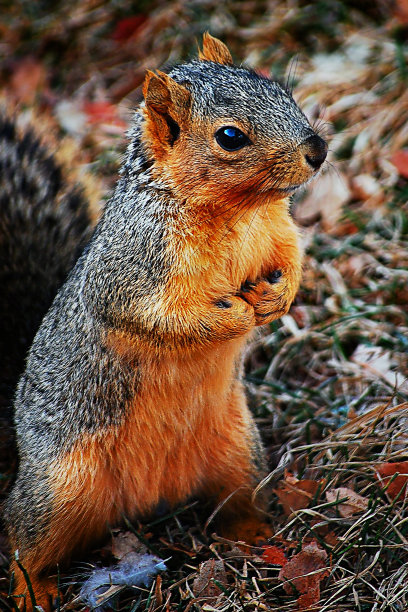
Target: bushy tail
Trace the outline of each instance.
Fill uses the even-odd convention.
[[[10,420],[13,395],[17,381],[24,368],[25,356],[42,319],[58,290],[90,236],[91,230],[91,217],[87,202],[80,189],[64,179],[63,170],[32,129],[19,130],[15,121],[4,113],[0,114],[0,418]]]

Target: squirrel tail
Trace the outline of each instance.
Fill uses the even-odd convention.
[[[11,420],[11,408],[15,387],[24,367],[25,356],[42,319],[67,275],[91,234],[92,214],[82,190],[65,179],[63,168],[31,128],[19,129],[15,120],[5,112],[0,112],[0,319],[1,323],[0,344],[0,419],[9,424]]]

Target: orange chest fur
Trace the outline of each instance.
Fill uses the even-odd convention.
[[[286,200],[268,203],[237,212],[232,216],[214,214],[215,219],[212,225],[191,224],[188,233],[179,232],[169,233],[168,252],[172,254],[173,265],[166,289],[167,295],[195,292],[222,295],[239,291],[241,284],[247,280],[254,281],[258,278],[288,265],[300,266],[298,232],[289,214]]]

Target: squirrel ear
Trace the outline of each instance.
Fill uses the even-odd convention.
[[[207,31],[203,35],[203,47],[202,51],[199,51],[199,59],[203,61],[210,61],[221,64],[228,65],[233,65],[233,60],[230,52],[227,46],[223,42],[216,38],[211,36]]]
[[[143,92],[145,100],[148,124],[148,130],[153,140],[162,149],[168,145],[172,146],[179,135],[180,129],[185,123],[188,118],[191,104],[191,95],[188,89],[161,71],[157,71],[157,74],[147,71],[143,88]]]

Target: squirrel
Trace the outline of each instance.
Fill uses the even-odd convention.
[[[248,408],[241,378],[240,353],[255,327],[277,319],[288,311],[300,283],[302,257],[298,232],[289,212],[289,194],[318,174],[327,154],[327,143],[316,134],[288,91],[277,83],[244,67],[235,66],[227,45],[205,33],[198,58],[174,67],[169,73],[148,71],[143,86],[144,100],[134,116],[120,179],[90,240],[45,317],[28,354],[26,368],[18,384],[15,402],[15,419],[20,460],[17,478],[6,504],[6,519],[12,552],[18,551],[19,562],[13,561],[16,602],[31,611],[33,607],[21,566],[28,572],[36,603],[48,612],[57,593],[55,566],[83,553],[125,515],[133,518],[149,516],[163,502],[172,507],[193,496],[212,500],[219,508],[217,518],[221,534],[250,543],[271,533],[262,515],[263,500],[253,500],[254,489],[266,471],[260,436]]]

